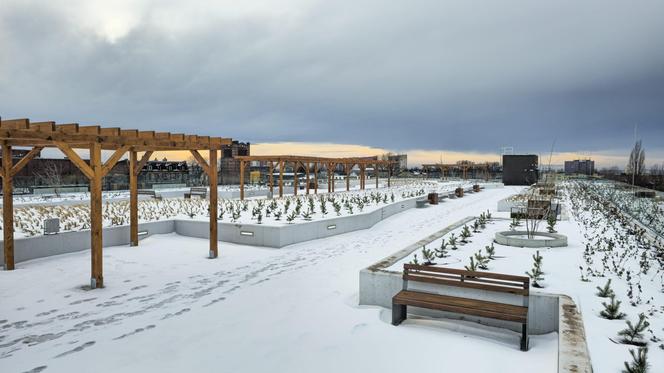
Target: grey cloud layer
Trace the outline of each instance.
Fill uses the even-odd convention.
[[[598,0],[546,2],[520,1],[463,2],[425,1],[351,1],[317,2],[305,5],[300,13],[288,16],[263,12],[234,17],[221,17],[212,12],[185,21],[185,27],[170,31],[153,15],[160,2],[136,8],[140,20],[128,34],[112,42],[79,25],[57,3],[13,2],[0,7],[0,116],[23,117],[121,125],[128,128],[154,129],[227,136],[250,141],[319,141],[354,143],[397,149],[434,149],[496,151],[501,145],[512,145],[523,151],[546,151],[555,137],[558,151],[595,150],[628,147],[636,123],[647,148],[661,150],[664,133],[664,26],[664,1],[623,2]]]

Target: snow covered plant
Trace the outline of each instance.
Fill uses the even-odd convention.
[[[532,281],[532,286],[538,288],[542,288],[540,281],[544,280],[542,268],[542,261],[543,257],[539,254],[539,249],[533,257],[533,267],[530,272],[528,271],[525,272],[530,278]]]
[[[623,337],[620,341],[621,343],[634,345],[639,346],[645,346],[647,342],[645,341],[642,333],[651,325],[647,320],[647,316],[643,313],[640,313],[638,322],[636,324],[632,324],[628,319],[626,322],[627,326],[628,327],[618,332],[619,336]]]
[[[303,219],[308,221],[312,220],[312,210],[310,207],[308,210],[302,213],[302,217]]]
[[[495,248],[493,242],[489,245],[484,247],[487,254],[487,258],[490,260],[494,260],[495,258]]]
[[[489,261],[488,257],[483,256],[481,250],[474,254],[475,261],[477,262],[477,268],[484,270],[488,270],[489,269],[488,265]]]
[[[435,250],[437,259],[438,258],[445,258],[450,256],[448,252],[448,248],[445,239],[442,239],[440,248],[436,249]]]
[[[333,207],[337,216],[339,216],[341,215],[341,211],[342,207],[340,203],[335,200],[335,201],[331,202],[333,203]]]
[[[457,239],[453,232],[452,234],[451,232],[449,239],[449,244],[451,245],[451,249],[453,250],[457,250],[458,249],[456,245],[457,241]]]
[[[466,225],[465,224],[461,232],[461,242],[464,243],[464,244],[469,242],[468,239],[468,238],[472,236],[472,235],[468,226]]]
[[[632,362],[624,362],[625,369],[621,372],[626,373],[646,373],[648,370],[647,356],[648,350],[647,346],[642,348],[639,348],[637,352],[631,349],[629,351],[632,358]]]
[[[616,295],[615,294],[614,292],[611,288],[611,279],[608,279],[605,285],[602,287],[597,286],[596,289],[598,290],[596,294],[599,297],[605,298],[609,298]]]
[[[470,261],[469,265],[463,267],[468,271],[475,272],[478,270],[478,266],[473,257],[471,257],[473,256],[469,257]]]
[[[297,216],[297,215],[294,209],[294,211],[287,215],[286,219],[288,223],[288,224],[292,224],[295,219]]]
[[[621,319],[625,317],[624,313],[620,312],[621,301],[615,299],[615,295],[610,297],[611,303],[603,302],[602,301],[602,305],[606,308],[600,312],[600,316],[606,319],[613,320],[617,319]]]
[[[426,246],[422,246],[422,254],[424,261],[423,265],[434,265],[435,263],[434,261],[436,257],[435,253],[431,250],[426,248]]]

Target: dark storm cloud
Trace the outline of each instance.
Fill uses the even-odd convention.
[[[661,150],[664,137],[664,35],[664,2],[570,1],[548,2],[518,1],[484,2],[402,1],[352,1],[316,2],[292,6],[293,12],[268,11],[244,12],[233,17],[207,10],[216,7],[215,2],[196,4],[202,10],[193,18],[175,11],[168,14],[179,27],[169,27],[171,19],[155,16],[161,7],[177,7],[175,2],[144,3],[133,12],[137,20],[127,33],[113,41],[94,31],[95,25],[82,25],[74,15],[78,10],[47,2],[42,3],[19,1],[0,7],[0,116],[90,123],[225,136],[254,142],[315,141],[362,144],[394,149],[445,149],[463,151],[495,151],[502,145],[512,145],[523,151],[546,151],[555,137],[558,151],[606,150],[629,147],[635,123],[648,148]]]

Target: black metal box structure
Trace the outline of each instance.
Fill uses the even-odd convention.
[[[538,164],[538,155],[503,155],[503,183],[506,185],[530,185],[537,182],[539,177]]]

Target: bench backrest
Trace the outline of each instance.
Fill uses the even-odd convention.
[[[190,188],[190,193],[194,194],[198,194],[207,193],[207,188],[205,187],[194,187]]]
[[[141,190],[138,190],[137,192],[138,194],[155,195],[155,191],[154,190],[150,190],[145,189]]]
[[[457,287],[468,288],[527,296],[529,295],[530,281],[529,277],[504,274],[480,271],[475,272],[464,270],[422,265],[408,264],[404,264],[403,279],[405,288],[407,281],[418,282]]]

